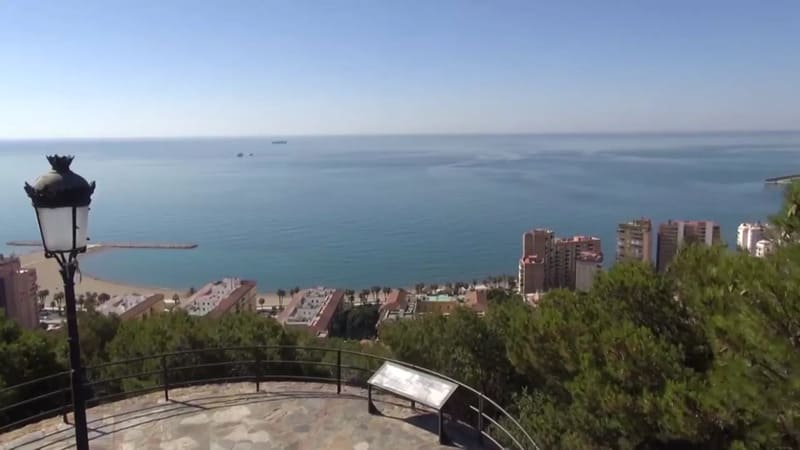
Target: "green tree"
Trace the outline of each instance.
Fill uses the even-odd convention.
[[[784,201],[780,210],[778,213],[770,217],[770,222],[775,226],[776,236],[772,236],[784,243],[795,243],[800,242],[800,182],[794,181],[786,187],[784,194]]]
[[[356,340],[375,338],[377,334],[377,324],[379,317],[379,309],[377,305],[360,305],[353,307],[343,308],[335,314],[333,318],[331,336]]]
[[[104,292],[99,294],[98,299],[99,303],[102,304],[110,300],[111,296],[107,293]]]

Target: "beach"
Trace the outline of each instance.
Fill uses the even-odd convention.
[[[188,288],[181,289],[127,284],[98,278],[84,272],[75,276],[75,287],[76,297],[89,292],[106,293],[112,296],[130,294],[163,294],[167,299],[171,298],[177,293],[182,300],[189,298]],[[43,251],[37,251],[19,256],[21,265],[25,268],[31,268],[36,270],[37,282],[40,290],[47,289],[50,293],[48,299],[52,299],[52,295],[58,292],[63,292],[63,284],[57,262],[53,259],[45,258]],[[276,306],[280,303],[276,293],[259,293],[257,297],[265,299],[264,306]],[[122,249],[113,249],[96,246],[90,248],[87,253],[79,256],[79,262],[85,258],[90,258],[92,253],[103,251],[126,251]],[[284,298],[284,304],[288,303],[288,298]]]

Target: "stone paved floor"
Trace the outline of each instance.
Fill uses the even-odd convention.
[[[262,392],[256,394],[252,383],[212,385],[170,390],[170,402],[164,401],[162,393],[154,393],[91,408],[88,413],[91,449],[103,450],[110,449],[217,450],[276,449],[309,450],[441,449],[436,432],[436,416],[429,412],[410,409],[406,401],[390,396],[376,396],[376,405],[383,415],[368,415],[365,390],[345,386],[342,395],[337,395],[335,386],[310,383],[275,382],[262,384]],[[74,447],[72,426],[63,423],[60,417],[38,422],[0,436],[0,450],[66,449]],[[469,441],[468,432],[453,425],[447,429],[460,448],[484,448]]]

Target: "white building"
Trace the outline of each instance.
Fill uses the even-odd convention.
[[[737,231],[737,247],[746,251],[752,255],[756,255],[756,244],[760,241],[764,240],[766,227],[759,222],[755,223],[743,223],[738,226]]]
[[[772,242],[765,240],[759,240],[755,245],[755,256],[761,258],[765,257],[770,254],[773,248]]]
[[[219,306],[220,303],[229,296],[242,285],[241,279],[237,278],[223,278],[222,280],[207,284],[191,297],[189,301],[184,307],[190,315],[199,316],[204,316]]]

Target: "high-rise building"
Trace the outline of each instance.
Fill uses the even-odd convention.
[[[580,254],[584,252],[589,252],[598,254],[602,254],[601,244],[601,240],[596,237],[579,235],[567,238],[557,238],[555,241],[555,259],[554,264],[548,267],[547,274],[550,278],[550,288],[559,288],[576,289],[576,262]]]
[[[698,244],[710,246],[721,242],[721,235],[720,226],[714,222],[710,221],[677,221],[671,220],[665,223],[662,223],[659,227],[657,245],[657,270],[663,272],[674,258],[680,248],[686,244]]]
[[[580,253],[579,253],[576,259],[575,280],[575,290],[585,292],[590,290],[592,286],[595,276],[602,270],[603,254],[589,251],[585,251]]]
[[[617,228],[617,237],[616,262],[637,261],[645,262],[652,265],[652,258],[651,254],[652,250],[652,224],[650,219],[646,218],[640,218],[624,223],[620,223]]]
[[[531,294],[557,288],[563,288],[576,289],[576,262],[578,255],[582,252],[602,253],[600,239],[595,237],[583,236],[576,236],[568,238],[556,238],[552,230],[544,229],[534,229],[523,234],[523,253],[519,263],[519,275],[518,289],[523,294]]]
[[[523,234],[523,251],[519,263],[518,286],[520,293],[524,294],[528,294],[545,291],[549,288],[545,275],[545,267],[552,264],[555,257],[553,249],[554,235],[552,230],[540,228],[528,231]]]
[[[748,252],[752,255],[756,255],[756,243],[764,239],[765,235],[766,227],[759,222],[757,223],[743,223],[738,226],[737,231],[737,247]]]
[[[5,315],[13,320],[23,327],[28,328],[34,328],[38,326],[37,287],[36,270],[21,267],[19,259],[15,257],[5,257],[0,253],[0,309],[5,310]]]

